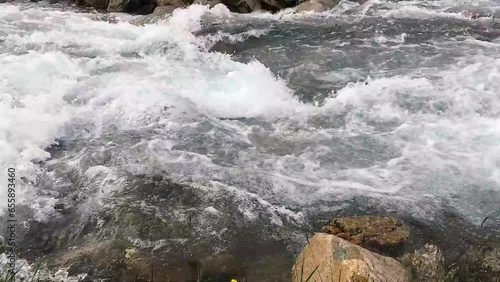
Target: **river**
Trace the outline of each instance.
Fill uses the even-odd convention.
[[[362,5],[345,1],[329,12],[296,14],[289,10],[277,13],[233,14],[221,5],[210,9],[200,5],[178,10],[164,20],[142,26],[128,23],[139,16],[91,13],[66,6],[27,2],[0,4],[0,167],[15,167],[20,177],[17,201],[29,210],[19,213],[20,219],[42,222],[59,216],[53,207],[59,203],[75,207],[80,217],[96,213],[118,193],[129,190],[135,176],[160,175],[174,182],[192,185],[211,201],[198,208],[216,217],[220,209],[215,203],[224,197],[248,221],[268,220],[270,226],[305,226],[342,212],[356,201],[359,209],[374,209],[430,222],[442,220],[442,213],[451,210],[478,227],[487,216],[490,228],[500,227],[500,1],[459,0],[423,1],[399,1],[375,0]],[[198,232],[217,232],[206,216],[206,227]],[[0,196],[6,198],[7,184],[2,181]],[[482,17],[471,21],[470,12],[479,12]],[[301,238],[301,227],[296,227],[294,235]]]

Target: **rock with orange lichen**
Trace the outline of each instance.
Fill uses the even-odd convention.
[[[379,252],[384,254],[397,252],[397,249],[409,239],[410,232],[408,227],[400,220],[394,217],[372,216],[354,216],[350,217],[335,218],[331,220],[320,230],[325,233],[332,234],[368,249],[372,251]]]
[[[405,268],[395,259],[377,254],[333,235],[321,233],[317,233],[311,238],[298,257],[292,270],[292,282],[298,282],[305,281],[309,277],[309,281],[370,282],[383,282],[387,281],[400,282],[404,282],[408,281]]]

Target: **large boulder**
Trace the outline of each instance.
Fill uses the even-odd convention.
[[[350,282],[354,281],[373,282],[404,282],[408,281],[404,267],[395,259],[377,254],[333,235],[321,233],[317,233],[311,238],[309,242],[304,248],[294,264],[292,271],[292,282],[301,282],[306,281],[308,277],[310,281],[327,281]]]
[[[394,217],[374,216],[354,216],[350,217],[335,218],[331,220],[322,228],[322,232],[332,234],[347,240],[375,252],[391,255],[397,255],[401,254],[403,244],[408,241],[410,233],[409,228],[400,220]]]

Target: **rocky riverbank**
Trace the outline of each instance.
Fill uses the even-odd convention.
[[[456,250],[446,249],[448,260],[443,254],[443,244],[436,240],[423,245],[416,243],[418,235],[412,234],[410,227],[399,219],[392,217],[370,216],[354,216],[332,219],[320,230],[324,233],[318,233],[308,240],[305,247],[297,259],[292,271],[292,281],[297,282],[305,281],[304,277],[309,277],[313,281],[372,281],[376,282],[391,281],[405,282],[410,281],[427,282],[460,281],[500,281],[500,251],[497,239],[487,240],[483,242],[469,242],[467,246],[462,246],[459,254],[451,256]]]
[[[176,8],[186,7],[193,4],[207,5],[211,7],[220,4],[227,6],[230,11],[238,13],[248,13],[258,11],[263,11],[276,12],[288,8],[296,7],[297,11],[324,11],[335,7],[341,1],[339,0],[246,0],[242,1],[236,0],[64,0],[65,3],[74,3],[80,7],[84,7],[93,8],[101,12],[120,12],[133,14],[146,15],[154,12],[159,13],[166,10],[170,11]],[[368,0],[351,0],[352,2],[363,3]],[[10,2],[13,0],[0,0],[0,3]],[[55,4],[58,0],[48,1]],[[41,0],[33,0],[34,3]]]
[[[498,281],[499,262],[498,181],[498,113],[492,105],[498,104],[499,48],[495,24],[482,18],[474,22],[459,14],[461,7],[421,7],[408,0],[401,7],[393,2],[384,2],[367,13],[366,6],[347,3],[352,10],[324,19],[283,20],[271,15],[231,15],[219,5],[212,13],[199,5],[178,11],[162,24],[138,26],[110,20],[105,14],[75,12],[72,6],[38,4],[0,5],[1,84],[8,93],[0,100],[4,134],[0,142],[9,148],[0,161],[20,168],[16,184],[21,188],[17,204],[17,238],[19,267],[31,265],[19,277],[52,281],[230,281],[287,282],[317,272],[365,282],[376,277],[380,280],[444,281]],[[158,2],[130,5],[115,3],[116,11],[147,14]],[[326,267],[306,257],[311,255],[328,258]],[[107,12],[110,2],[102,2],[98,9]],[[167,12],[176,5],[159,6]]]
[[[299,252],[297,241],[291,230],[266,227],[266,223],[252,222],[239,217],[237,211],[227,210],[221,221],[213,226],[203,226],[202,218],[211,215],[209,210],[196,208],[207,204],[190,187],[166,182],[159,179],[142,180],[134,196],[121,198],[113,209],[105,209],[97,218],[79,219],[72,218],[73,211],[57,206],[66,216],[47,225],[31,220],[22,241],[19,255],[31,263],[31,271],[25,271],[22,277],[50,281],[68,281],[61,278],[61,274],[72,281],[208,281],[227,282],[233,279],[240,281],[294,281],[382,282],[386,281],[419,282],[500,281],[500,245],[497,237],[488,237],[483,240],[472,234],[457,247],[450,248],[448,240],[457,243],[456,238],[442,238],[439,230],[402,221],[391,216],[356,216],[333,218],[324,225],[320,232],[309,238],[304,238],[305,247]],[[142,198],[143,205],[136,201],[142,189],[152,192],[151,197],[161,201],[166,201],[180,210],[191,211],[189,222],[182,221],[183,216],[165,218],[168,208],[148,212],[138,206],[162,206]],[[198,228],[214,228],[215,226],[226,230],[227,237],[211,236],[198,232]],[[53,273],[59,273],[58,279]]]

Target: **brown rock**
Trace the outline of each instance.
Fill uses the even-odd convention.
[[[403,222],[398,219],[393,217],[371,216],[355,216],[351,217],[337,218],[329,221],[327,225],[322,228],[323,232],[339,236],[368,249],[376,252],[387,253],[392,253],[401,245],[408,240],[410,233],[408,227],[403,224]]]
[[[335,226],[327,225],[326,225],[322,227],[321,231],[324,233],[333,234],[337,234],[342,232],[343,231],[339,228]]]
[[[443,255],[441,251],[437,246],[431,245],[426,244],[423,248],[414,252],[411,256],[412,276],[415,281],[428,282],[442,281],[445,275],[444,264],[444,259]]]
[[[304,281],[311,275],[310,281],[361,282],[383,282],[387,281],[396,282],[404,282],[408,281],[404,268],[399,262],[394,259],[376,254],[356,245],[332,235],[321,233],[316,233],[310,240],[297,259],[292,271],[292,282],[299,282]]]
[[[345,240],[349,240],[350,238],[349,234],[345,233],[341,232],[343,233],[340,233],[336,234],[336,236]]]

